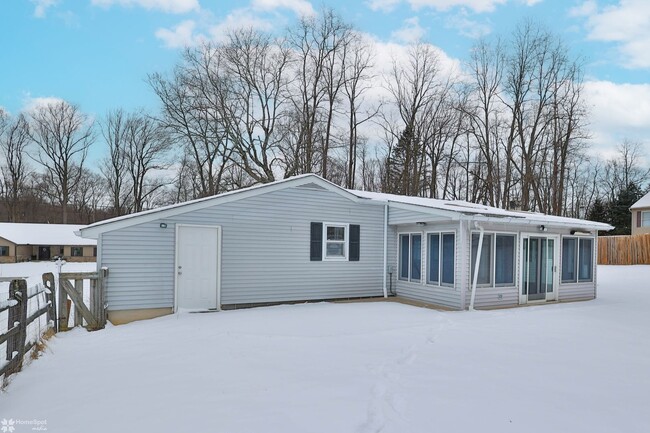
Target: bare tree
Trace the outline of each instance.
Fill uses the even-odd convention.
[[[287,167],[287,175],[318,171],[327,177],[327,160],[332,132],[332,124],[337,96],[342,84],[341,52],[348,42],[351,32],[350,26],[337,14],[331,9],[324,9],[316,16],[302,17],[297,26],[289,30],[289,42],[297,57],[295,71],[294,86],[291,90],[295,126],[298,130],[294,143],[290,144],[296,149],[291,153],[298,158]]]
[[[168,168],[167,159],[167,152],[172,144],[168,132],[155,120],[141,112],[128,115],[125,126],[125,138],[126,146],[124,150],[127,171],[131,188],[132,212],[138,212],[143,210],[146,202],[151,200],[159,190],[166,184],[166,180],[161,176],[155,176],[153,170],[164,170]]]
[[[355,32],[349,44],[344,46],[346,61],[343,70],[343,87],[346,103],[345,112],[347,116],[348,135],[347,139],[348,143],[346,183],[346,187],[351,189],[355,188],[358,153],[357,153],[361,139],[359,135],[359,127],[376,116],[381,108],[381,105],[362,112],[362,107],[366,106],[365,95],[371,88],[374,75],[372,71],[373,65],[373,55],[372,48],[359,34]],[[363,180],[367,178],[362,175]],[[368,182],[363,181],[364,185]]]
[[[407,195],[418,195],[423,191],[425,172],[425,160],[424,143],[427,125],[427,117],[430,113],[438,95],[440,83],[440,68],[438,56],[432,46],[419,43],[409,49],[407,61],[399,63],[394,59],[391,74],[387,81],[387,88],[392,97],[392,103],[398,117],[398,123],[384,114],[381,124],[385,132],[397,140],[389,160],[387,185],[392,186],[394,192]]]
[[[174,140],[184,145],[186,154],[196,171],[195,197],[202,197],[220,193],[224,182],[224,176],[230,164],[233,151],[226,129],[225,121],[220,117],[223,112],[221,105],[228,85],[219,74],[221,58],[221,53],[208,43],[196,48],[189,48],[184,52],[180,63],[175,69],[171,78],[167,78],[161,74],[153,74],[148,77],[148,82],[162,103],[161,123],[170,133]]]
[[[127,146],[126,137],[127,116],[121,108],[108,113],[104,121],[101,126],[101,131],[108,148],[108,155],[102,159],[100,171],[104,177],[106,185],[110,194],[110,203],[116,216],[125,214],[129,205],[129,196],[130,190],[128,183],[126,168],[126,155],[125,150]]]
[[[29,135],[31,139],[38,147],[39,152],[35,159],[45,168],[47,179],[51,184],[56,186],[56,200],[61,207],[63,224],[68,222],[68,207],[71,197],[78,185],[82,175],[82,170],[89,148],[94,141],[93,124],[84,113],[79,110],[78,106],[62,101],[56,101],[35,108],[31,114],[31,125],[29,129]]]
[[[19,220],[19,211],[21,198],[25,192],[27,180],[30,173],[29,168],[26,162],[26,149],[29,142],[29,128],[28,123],[24,115],[20,114],[17,118],[11,119],[0,111],[0,150],[5,162],[2,166],[2,172],[1,187],[2,197],[8,212],[9,221],[16,222]]]
[[[228,135],[243,170],[254,182],[269,182],[275,179],[274,170],[279,167],[280,145],[284,138],[277,126],[281,120],[286,99],[288,79],[288,70],[291,60],[291,53],[284,41],[251,29],[234,31],[229,34],[229,40],[224,46],[217,48],[222,54],[223,61],[221,74],[227,82],[228,86],[214,86],[219,92],[219,109]]]

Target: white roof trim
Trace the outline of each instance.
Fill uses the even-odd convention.
[[[84,227],[80,229],[81,237],[97,239],[99,234],[135,225],[166,218],[185,213],[235,201],[291,187],[314,183],[329,191],[336,193],[354,202],[360,202],[365,200],[342,188],[314,174],[305,174],[265,184],[261,184],[212,196],[141,212],[122,216],[102,221]]]

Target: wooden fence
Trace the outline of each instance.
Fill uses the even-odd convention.
[[[40,284],[28,289],[26,280],[21,279],[11,281],[8,301],[0,302],[0,313],[8,310],[7,331],[0,335],[0,345],[6,342],[6,364],[0,368],[0,375],[6,377],[20,370],[25,356],[38,342],[41,335],[35,338],[32,335],[28,342],[27,327],[46,313],[47,317],[46,330],[54,327],[55,319],[55,303],[53,291],[45,286]],[[45,292],[46,303],[28,316],[28,301],[38,296]]]
[[[57,286],[54,274],[48,273],[42,275],[43,284],[28,288],[25,279],[12,279],[10,283],[9,299],[0,302],[0,314],[8,310],[7,331],[0,334],[0,346],[6,342],[6,362],[0,369],[0,377],[6,377],[19,371],[22,367],[24,357],[38,342],[44,333],[50,330],[54,332],[69,330],[70,326],[71,307],[74,308],[74,326],[85,326],[90,331],[104,328],[106,321],[104,290],[108,270],[104,268],[100,272],[78,273],[60,273]],[[28,333],[28,326],[45,314],[47,314],[47,324],[44,330],[36,335],[32,332]],[[45,292],[46,301],[44,306],[38,305],[36,311],[30,313],[28,306],[29,301]],[[89,281],[89,308],[84,301],[83,289],[85,280]],[[10,280],[7,278],[0,278],[0,280]]]
[[[630,236],[603,236],[598,238],[598,264],[609,265],[625,265],[650,264],[650,234]]]

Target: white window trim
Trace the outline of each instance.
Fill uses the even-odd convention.
[[[349,224],[342,223],[328,222],[323,222],[322,241],[322,261],[347,261],[349,254]],[[344,228],[344,241],[327,241],[327,227],[335,227]],[[333,243],[342,243],[344,246],[344,256],[327,256],[327,246],[328,242]]]
[[[560,271],[560,284],[570,285],[571,284],[579,284],[592,283],[594,282],[595,268],[595,259],[596,251],[595,253],[596,246],[595,237],[575,236],[568,236],[561,236],[560,252],[561,256]],[[575,277],[575,280],[563,280],[563,269],[564,257],[563,242],[564,238],[572,239],[576,239]],[[591,278],[587,280],[580,280],[579,276],[580,256],[580,240],[585,240],[587,239],[591,240],[592,247],[591,250]]]
[[[640,211],[641,215],[641,227],[650,227],[650,211]],[[643,223],[646,221],[646,216],[648,216],[647,221],[648,219],[648,223],[647,225]]]
[[[495,231],[484,231],[484,235],[492,235],[490,258],[491,263],[490,266],[490,283],[485,284],[477,284],[477,287],[499,288],[508,287],[518,287],[518,274],[517,270],[518,266],[518,255],[517,248],[519,244],[519,232]],[[514,236],[513,272],[513,283],[496,283],[496,236],[501,236]],[[474,234],[480,234],[480,231],[472,230],[469,239],[470,263],[470,278],[472,278],[472,274],[474,271],[474,266],[471,264],[474,259],[472,251],[472,238]]]
[[[398,244],[397,253],[398,251],[398,268],[397,277],[398,281],[411,282],[409,283],[422,284],[426,279],[426,275],[424,279],[422,277],[422,263],[425,256],[423,253],[423,240],[425,236],[423,232],[413,231],[409,231],[407,232],[398,232],[397,240]],[[420,235],[420,250],[421,263],[420,270],[420,279],[416,280],[413,280],[411,275],[412,263],[411,257],[412,245],[412,235]],[[401,273],[401,244],[400,239],[402,235],[409,236],[409,244],[408,253],[409,261],[407,269],[408,269],[408,278],[406,279],[402,278]],[[425,247],[424,249],[425,253],[426,251]]]
[[[457,237],[456,231],[450,230],[442,230],[440,231],[427,231],[425,234],[425,274],[424,283],[429,286],[438,287],[454,287],[456,279],[455,270],[456,272],[456,259]],[[443,235],[454,235],[454,264],[453,268],[454,278],[454,283],[446,283],[442,282],[442,268],[443,254],[442,250],[443,246]],[[438,249],[439,247],[438,264],[438,282],[431,282],[428,280],[429,270],[429,243],[428,239],[430,234],[439,234],[439,242]]]

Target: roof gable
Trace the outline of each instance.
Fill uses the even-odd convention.
[[[361,200],[358,196],[314,174],[305,174],[269,183],[255,185],[250,187],[232,191],[213,196],[198,199],[114,218],[98,222],[87,226],[81,229],[81,236],[95,238],[101,233],[151,221],[170,217],[181,214],[243,199],[292,187],[299,187],[316,188],[333,192],[353,201]]]
[[[629,208],[631,209],[650,208],[650,192],[646,194],[640,199]]]

